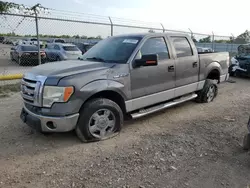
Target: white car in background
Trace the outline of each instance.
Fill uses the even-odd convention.
[[[74,44],[64,43],[48,43],[47,46],[47,48],[45,48],[45,51],[47,58],[48,61],[54,61],[71,60],[77,60],[82,54],[81,50],[75,45]]]
[[[38,42],[37,38],[29,38],[31,39],[27,39],[23,40],[23,44],[30,45],[38,45]],[[38,41],[41,43],[39,44],[42,44],[42,41]]]

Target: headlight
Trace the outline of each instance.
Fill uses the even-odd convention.
[[[66,87],[50,86],[46,86],[44,87],[43,96],[43,106],[46,107],[51,107],[53,103],[58,102],[67,102],[73,93],[74,92],[74,88],[72,87]]]

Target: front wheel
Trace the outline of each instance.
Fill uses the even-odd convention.
[[[76,133],[80,140],[83,142],[98,141],[107,139],[112,137],[118,134],[122,127],[123,123],[123,113],[119,105],[112,101],[108,99],[104,98],[98,98],[89,101],[84,105],[80,112],[80,116],[76,127]]]
[[[17,63],[20,65],[18,66],[23,66],[24,64],[23,60],[19,57],[18,56]]]
[[[196,99],[197,102],[203,103],[207,103],[212,102],[217,95],[218,91],[217,82],[214,80],[207,79],[209,80],[206,80],[205,84],[202,90],[197,93],[198,95],[198,97]]]
[[[10,56],[11,61],[14,61],[13,55],[11,53]]]
[[[56,58],[56,61],[61,61],[60,57],[58,55]]]

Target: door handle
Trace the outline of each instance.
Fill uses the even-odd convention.
[[[194,62],[193,64],[193,68],[199,67],[198,66],[198,62]]]
[[[174,72],[174,66],[172,65],[173,66],[168,66],[168,72]]]

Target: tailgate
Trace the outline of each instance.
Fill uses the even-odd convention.
[[[71,51],[73,52],[66,52],[66,55],[69,60],[74,60],[78,59],[81,55],[81,52],[75,52]]]

